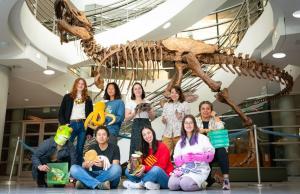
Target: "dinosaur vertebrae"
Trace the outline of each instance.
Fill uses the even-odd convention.
[[[279,96],[287,94],[292,90],[293,84],[293,80],[292,76],[287,73],[286,71],[274,66],[269,64],[259,63],[254,60],[249,59],[249,55],[245,55],[243,59],[242,54],[238,54],[238,57],[231,54],[219,53],[212,54],[203,54],[196,57],[201,62],[205,64],[218,64],[224,71],[229,72],[229,71],[234,74],[238,74],[240,76],[250,76],[254,78],[263,79],[267,79],[271,81],[276,81],[281,83],[285,85],[285,88],[276,94],[275,95],[262,98],[255,100],[258,102],[262,102],[268,100],[272,100]]]
[[[115,45],[105,49],[98,45],[94,39],[89,40],[82,40],[81,43],[85,53],[98,64],[98,73],[102,64],[105,67],[113,67],[117,68],[124,67],[125,71],[129,69],[133,70],[131,79],[136,79],[138,75],[138,70],[139,68],[143,70],[143,75],[145,70],[147,76],[141,78],[144,79],[148,79],[149,71],[151,68],[152,72],[152,78],[154,78],[154,73],[157,69],[159,73],[159,64],[163,61],[181,61],[181,55],[176,54],[176,52],[166,49],[159,41],[136,41],[123,45]],[[273,65],[267,64],[259,63],[254,60],[249,59],[249,55],[242,56],[242,54],[235,56],[232,54],[228,54],[221,51],[216,51],[215,53],[203,54],[198,54],[196,57],[201,64],[218,64],[224,71],[239,75],[240,76],[249,76],[260,79],[267,79],[271,81],[277,81],[287,86],[284,89],[275,95],[258,99],[257,102],[262,102],[268,100],[272,100],[277,97],[289,93],[293,86],[293,78],[285,71]]]
[[[156,70],[159,77],[159,72],[162,61],[174,61],[174,52],[167,52],[163,47],[160,42],[152,41],[134,41],[127,44],[122,45],[114,45],[107,48],[103,48],[96,43],[94,39],[90,40],[82,40],[81,44],[84,49],[84,52],[96,63],[98,67],[97,71],[100,72],[100,69],[102,66],[111,68],[112,67],[118,69],[118,73],[120,72],[120,68],[122,68],[126,71],[128,70],[132,70],[132,74],[131,79],[137,79],[140,70],[142,70],[141,77],[140,75],[141,80],[147,80],[150,76],[153,80]]]

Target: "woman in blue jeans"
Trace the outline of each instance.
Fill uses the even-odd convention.
[[[85,130],[84,125],[84,121],[93,110],[93,106],[91,98],[88,96],[87,87],[86,81],[82,78],[77,78],[73,84],[72,91],[64,96],[59,110],[59,121],[60,125],[69,124],[73,129],[70,139],[71,142],[75,142],[74,141],[77,136],[76,154],[77,152],[77,164],[81,165],[82,159],[83,148],[85,141],[86,137],[91,139],[93,132],[91,129]]]
[[[141,132],[141,140],[142,138],[141,147],[141,152],[143,153],[142,162],[142,166],[140,170],[134,175],[130,174],[128,168],[126,169],[125,174],[128,179],[123,182],[123,186],[128,189],[141,189],[145,188],[150,190],[163,189],[168,189],[168,182],[170,173],[173,171],[173,166],[170,159],[170,153],[166,145],[156,140],[156,135],[154,131],[151,127],[144,127]]]
[[[70,172],[71,176],[77,180],[75,187],[78,189],[88,188],[92,189],[96,189],[105,190],[117,188],[120,180],[121,174],[120,157],[120,151],[118,146],[109,142],[109,135],[110,137],[109,131],[105,126],[101,126],[96,129],[96,139],[97,143],[90,145],[88,150],[95,150],[100,160],[95,162],[87,161],[83,161],[82,166],[76,165],[72,165]]]

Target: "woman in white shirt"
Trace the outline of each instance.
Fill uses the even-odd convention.
[[[171,89],[170,100],[164,105],[163,110],[162,117],[162,121],[165,127],[162,139],[162,142],[166,144],[170,151],[171,156],[177,142],[180,138],[181,133],[181,129],[182,119],[183,119],[185,115],[190,114],[189,104],[185,101],[185,98],[181,89],[179,86],[173,86]]]
[[[125,121],[129,121],[133,119],[132,129],[131,134],[130,151],[130,155],[136,151],[140,150],[141,138],[141,130],[145,127],[151,127],[151,122],[149,122],[155,118],[155,113],[153,109],[151,108],[147,111],[142,111],[136,112],[136,108],[138,104],[139,105],[143,103],[150,103],[149,101],[145,100],[145,92],[142,85],[138,82],[137,82],[132,86],[131,95],[131,100],[128,101],[125,106]]]

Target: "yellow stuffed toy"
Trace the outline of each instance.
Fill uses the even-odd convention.
[[[113,124],[116,120],[116,118],[113,114],[107,113],[105,111],[106,106],[104,102],[102,101],[98,101],[94,106],[94,111],[90,113],[86,120],[85,121],[84,126],[87,130],[88,127],[92,129],[96,129],[99,126],[103,125],[106,117],[109,117],[113,120],[107,125],[109,125]]]

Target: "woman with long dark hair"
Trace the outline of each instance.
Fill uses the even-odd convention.
[[[123,103],[122,98],[120,90],[118,86],[115,82],[110,82],[112,83],[108,83],[105,89],[104,97],[103,97],[106,102],[106,112],[115,115],[116,119],[114,123],[110,125],[106,125],[111,122],[111,118],[107,117],[105,121],[105,124],[109,130],[110,134],[109,142],[112,143],[117,144],[118,139],[116,138],[119,134],[120,128],[123,121],[124,120],[125,108],[124,101]]]
[[[150,126],[151,126],[151,124],[150,120],[152,120],[155,118],[155,114],[152,108],[151,108],[147,110],[140,110],[144,108],[142,107],[138,109],[137,105],[146,105],[150,103],[149,101],[145,100],[145,92],[142,85],[138,82],[137,82],[132,86],[131,93],[131,100],[130,100],[126,103],[125,110],[125,121],[129,121],[133,119],[132,129],[131,131],[130,152],[129,156],[130,155],[136,151],[138,151],[141,143],[141,131],[145,125]]]
[[[77,143],[76,147],[77,157],[77,161],[81,166],[82,160],[83,148],[85,141],[86,137],[91,139],[93,132],[91,129],[85,130],[84,125],[84,121],[93,110],[93,106],[92,101],[88,94],[86,81],[82,78],[77,78],[74,82],[71,92],[64,96],[59,110],[59,121],[60,125],[69,124],[73,129],[70,139],[71,142],[75,142],[74,141],[77,136]]]
[[[162,117],[162,121],[164,125],[164,131],[162,139],[162,142],[166,144],[170,151],[171,155],[173,151],[176,144],[180,138],[180,135],[182,120],[185,115],[190,114],[189,104],[185,101],[185,98],[181,88],[178,86],[173,86],[171,89],[170,100],[164,105],[163,110]]]
[[[142,140],[141,145],[141,152],[143,153],[142,160],[142,166],[137,174],[133,175],[129,173],[129,168],[126,169],[125,174],[128,179],[123,182],[123,186],[128,189],[141,189],[145,188],[150,190],[163,189],[167,189],[168,187],[169,174],[173,171],[173,166],[171,162],[170,157],[169,151],[165,144],[161,143],[162,142],[157,141],[155,131],[150,127],[144,127],[141,132],[141,136]]]
[[[206,135],[209,131],[213,130],[217,130],[224,129],[224,125],[220,118],[216,116],[214,111],[213,110],[213,105],[211,102],[207,101],[203,101],[199,104],[199,108],[200,116],[196,118],[197,125],[199,128],[200,133],[202,133]],[[227,148],[223,147],[219,147],[221,148],[216,148],[215,153],[215,157],[213,161],[210,163],[218,162],[219,165],[221,169],[223,176],[223,185],[222,189],[225,190],[229,190],[230,188],[229,175],[229,161],[228,157]],[[213,183],[218,182],[222,183],[221,181],[217,179],[219,177],[212,177],[210,172],[207,181],[208,185],[206,186],[210,187]]]
[[[213,160],[214,154],[214,149],[209,140],[206,136],[199,133],[194,116],[190,115],[186,115],[183,119],[181,133],[181,138],[177,143],[175,147],[173,156],[176,167],[171,176],[169,180],[168,186],[170,190],[175,190],[194,191],[204,189],[206,188],[206,180],[211,170],[208,163]]]

